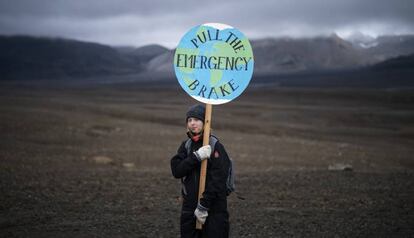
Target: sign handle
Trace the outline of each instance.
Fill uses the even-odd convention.
[[[206,109],[204,125],[203,140],[203,146],[208,145],[209,145],[210,131],[211,125],[212,105],[213,104],[206,104]],[[205,190],[205,185],[207,169],[207,160],[203,160],[201,163],[200,174],[199,186],[198,201],[199,203],[202,196],[202,195]],[[196,224],[196,229],[200,230],[202,229],[202,225],[197,219]],[[214,148],[211,149],[214,150]]]

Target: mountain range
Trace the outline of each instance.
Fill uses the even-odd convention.
[[[1,79],[31,79],[54,78],[54,79],[92,77],[107,75],[123,75],[143,73],[162,74],[173,77],[173,66],[172,66],[174,51],[159,45],[149,45],[137,48],[133,47],[113,47],[95,43],[64,39],[45,38],[24,36],[0,36],[0,71]],[[347,41],[335,34],[326,37],[302,38],[271,38],[251,40],[255,62],[255,75],[280,74],[284,75],[315,72],[352,70],[370,67],[377,69],[387,67],[398,68],[400,63],[406,64],[414,57],[414,35],[383,36],[375,38],[365,36],[361,34],[352,35]],[[400,59],[401,55],[408,57]]]

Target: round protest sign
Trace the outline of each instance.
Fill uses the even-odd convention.
[[[253,73],[254,62],[252,48],[247,38],[238,30],[228,25],[217,23],[209,23],[197,26],[191,29],[184,35],[176,49],[174,57],[174,67],[176,76],[182,88],[193,98],[203,103],[216,105],[226,103],[238,97],[245,89],[249,83]]]

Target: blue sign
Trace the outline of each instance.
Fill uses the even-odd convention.
[[[245,90],[249,83],[253,73],[254,63],[252,48],[247,38],[238,30],[228,25],[217,23],[209,23],[197,26],[191,29],[184,35],[176,49],[174,57],[174,67],[176,76],[182,88],[193,98],[201,102],[214,105],[226,103],[236,98]]]

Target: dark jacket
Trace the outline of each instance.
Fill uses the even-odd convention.
[[[229,158],[222,144],[217,142],[208,161],[207,167],[206,186],[200,204],[204,207],[208,208],[209,215],[203,228],[203,237],[228,237],[229,224],[228,219],[226,187],[226,183],[230,162]],[[201,161],[200,163],[193,153],[202,146],[202,140],[191,143],[191,151],[188,156],[185,146],[185,140],[181,145],[178,150],[176,155],[171,160],[172,175],[176,178],[182,179],[183,185],[182,193],[183,201],[181,219],[181,233],[182,237],[196,237],[195,220],[193,213],[197,206],[198,200],[198,194],[200,171]]]

